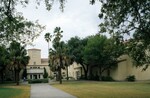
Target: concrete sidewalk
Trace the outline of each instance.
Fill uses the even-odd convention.
[[[78,98],[76,97],[71,95],[65,92],[60,90],[53,87],[48,84],[42,84],[38,83],[40,84],[31,84],[31,94],[30,98]]]

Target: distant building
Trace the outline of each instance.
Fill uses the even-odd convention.
[[[123,81],[127,78],[127,76],[131,75],[135,75],[136,80],[150,80],[150,66],[146,71],[142,71],[142,67],[138,67],[138,68],[133,65],[131,58],[130,59],[128,55],[123,55],[119,57],[118,60],[122,60],[122,62],[118,63],[118,65],[117,67],[110,70],[109,73],[109,74],[114,80]],[[39,49],[28,49],[28,55],[30,56],[30,60],[28,65],[27,68],[27,78],[30,79],[43,79],[44,69],[45,66],[46,70],[47,71],[49,76],[57,76],[51,73],[54,73],[50,71],[50,67],[48,65],[48,59],[46,58],[41,58],[41,50]],[[74,78],[76,80],[80,78],[82,74],[83,75],[84,75],[84,71],[82,66],[81,65],[74,62],[73,64],[68,67],[68,75],[70,78]],[[98,70],[99,68],[94,67],[93,69],[89,68],[90,71],[91,69],[91,73],[88,72],[88,76],[90,74],[94,75],[98,75],[99,70]],[[62,70],[62,77],[65,78],[66,78],[67,70],[65,69],[66,70]],[[108,74],[107,70],[106,72],[103,73],[103,76],[107,76]]]
[[[150,80],[150,66],[144,71],[142,71],[143,67],[136,67],[133,63],[132,59],[127,55],[121,55],[119,59],[121,60],[126,59],[122,62],[118,63],[118,66],[112,70],[111,70],[110,74],[111,72],[111,77],[116,80],[124,80],[128,77],[126,76],[133,75],[134,75],[137,81],[138,80]]]
[[[73,62],[73,64],[69,66],[68,67],[68,76],[74,78],[76,80],[80,78],[84,73],[84,71],[81,65],[76,63],[77,62]]]
[[[115,80],[119,81],[123,81],[126,80],[127,76],[129,76],[134,75],[137,81],[138,80],[150,80],[150,66],[145,70],[147,71],[142,71],[142,67],[136,67],[133,63],[132,59],[127,55],[123,55],[119,57],[118,60],[122,60],[122,62],[119,62],[117,66],[114,68],[110,70],[109,71],[109,76],[110,76]],[[99,72],[98,69],[100,69],[96,67],[92,69],[92,74],[95,75]],[[108,72],[107,70],[101,75],[104,76],[108,76]]]
[[[45,66],[47,73],[48,71],[48,75],[50,75],[50,69],[48,65],[48,58],[41,58],[41,50],[39,49],[28,49],[28,54],[30,57],[29,64],[27,66],[27,78],[30,79],[43,79],[44,69]]]

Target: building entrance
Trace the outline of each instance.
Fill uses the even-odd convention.
[[[37,75],[34,75],[34,79],[37,79]]]

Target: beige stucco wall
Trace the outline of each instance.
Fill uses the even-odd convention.
[[[139,80],[150,80],[150,66],[146,71],[142,71],[142,68],[136,68],[134,67],[130,74],[133,75],[135,75],[136,79]]]
[[[120,57],[119,60],[123,60],[124,58],[125,61],[119,63],[117,68],[111,70],[111,77],[116,80],[124,80],[128,77],[127,76],[131,75],[135,75],[136,80],[150,80],[150,66],[146,71],[142,71],[143,68],[141,67],[137,67],[134,65],[133,64],[132,60],[128,55],[124,55]]]
[[[73,64],[68,67],[68,73],[69,77],[72,77],[77,80],[80,76],[81,78],[82,73],[81,75],[81,72],[83,73],[83,69],[82,72],[81,70],[82,66],[81,65],[76,63],[77,62],[73,62]]]
[[[30,56],[30,60],[28,65],[41,65],[41,50],[39,49],[28,49],[28,55]],[[35,63],[34,64],[34,62],[35,62]]]

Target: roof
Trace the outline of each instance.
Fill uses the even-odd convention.
[[[41,58],[41,62],[48,62],[48,58]]]
[[[45,64],[40,64],[42,65],[26,65],[29,66],[49,66]]]
[[[41,49],[31,48],[33,49],[27,49],[30,50],[34,50],[41,51]]]

